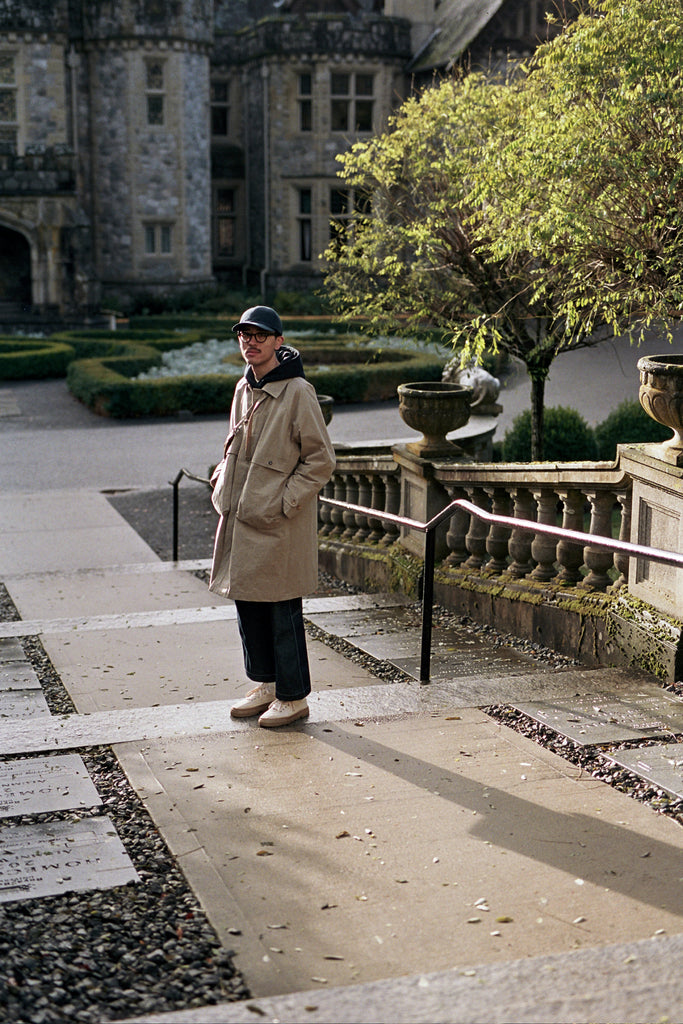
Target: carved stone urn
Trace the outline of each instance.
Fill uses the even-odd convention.
[[[325,424],[328,427],[333,417],[333,413],[334,399],[328,395],[317,394],[317,398]]]
[[[399,403],[399,413],[408,426],[422,433],[421,440],[407,443],[406,447],[414,454],[427,459],[457,456],[461,450],[457,445],[447,439],[447,434],[465,425],[469,418],[473,389],[456,383],[438,382],[417,382],[398,385]]]
[[[659,446],[662,460],[677,466],[683,466],[683,355],[676,354],[643,357],[639,359],[637,365],[640,372],[639,400],[641,405],[647,414],[656,421],[674,430],[674,436]]]

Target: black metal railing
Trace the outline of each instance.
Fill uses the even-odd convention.
[[[173,481],[169,482],[173,489],[173,528],[172,543],[173,561],[178,562],[179,517],[179,486],[183,478],[187,478],[210,487],[210,480],[192,473],[186,469],[181,468]]]
[[[426,523],[371,508],[320,496],[321,502],[352,512],[371,516],[375,519],[390,522],[425,534],[424,564],[422,594],[422,624],[420,670],[420,683],[425,684],[430,682],[430,671],[435,555],[435,533],[438,526],[453,515],[458,508],[489,523],[532,532],[548,534],[565,540],[621,552],[629,555],[683,568],[683,555],[600,535],[586,533],[547,524],[490,513],[466,499],[456,499]]]

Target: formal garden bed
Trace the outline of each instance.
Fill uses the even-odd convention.
[[[21,379],[65,375],[72,394],[99,415],[121,418],[223,412],[230,404],[235,384],[244,367],[231,328],[237,317],[215,318],[162,316],[153,318],[136,318],[117,331],[74,331],[53,335],[48,339],[8,338],[0,340],[0,379]],[[286,338],[302,353],[307,376],[319,393],[328,395],[338,402],[360,402],[395,398],[398,385],[411,380],[439,381],[447,355],[434,334],[427,334],[418,341],[368,338],[355,327],[309,318],[292,318],[285,323]]]

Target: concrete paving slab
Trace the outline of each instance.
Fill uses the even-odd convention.
[[[212,622],[235,619],[234,608],[228,605],[213,605],[204,607],[170,608],[157,610],[82,617],[11,621],[0,624],[0,637],[43,635],[68,632],[77,633],[96,630],[123,630],[132,628],[159,627],[199,622]]]
[[[43,823],[38,825],[22,825],[5,828],[0,834],[0,903],[81,890],[109,888],[137,881],[138,876],[109,818],[100,817],[76,821]]]
[[[574,697],[569,700],[522,702],[513,702],[516,709],[584,746],[617,742],[625,740],[683,733],[683,701],[654,682],[635,679],[629,683],[624,676],[618,690],[597,689],[588,697]]]
[[[606,755],[612,762],[625,768],[659,788],[679,799],[683,799],[683,743],[668,743],[651,745],[645,747],[613,751]]]
[[[0,521],[4,525],[0,535],[0,578],[15,574],[106,565],[117,559],[129,563],[158,560],[155,554],[114,510],[103,494],[90,490],[54,490],[47,499],[44,493],[21,493],[4,492],[0,497]]]
[[[59,574],[50,573],[48,587],[44,574],[41,578],[34,575],[10,579],[6,585],[19,614],[32,619],[78,618],[149,611],[172,608],[190,608],[206,606],[226,606],[225,600],[209,592],[207,585],[191,572],[177,571],[160,574],[116,573],[106,576],[100,573]]]
[[[683,936],[657,938],[570,953],[515,960],[506,964],[474,965],[468,969],[426,973],[330,990],[316,989],[277,997],[253,999],[167,1014],[155,1014],[129,1020],[128,1024],[244,1024],[258,1019],[279,1024],[357,1024],[361,1020],[366,1024],[483,1024],[552,1024],[609,1022],[627,1024],[637,1021],[676,1021],[681,1019],[680,972],[683,961]]]
[[[248,730],[262,734],[254,719],[231,720],[230,711],[233,701],[204,701],[168,705],[158,704],[153,707],[130,707],[125,709],[39,718],[35,720],[14,720],[0,723],[0,756],[43,751],[75,749],[135,740],[202,735],[211,732],[227,735]],[[354,721],[404,717],[419,711],[437,714],[444,711],[444,701],[437,691],[410,684],[378,684],[373,686],[314,693],[309,697],[311,716],[308,721]],[[446,696],[445,704],[448,709],[452,703]],[[306,727],[303,722],[295,726],[300,729]]]
[[[244,672],[242,647],[233,613],[231,620],[167,624],[151,628],[139,628],[131,624],[125,629],[101,630],[43,635],[43,645],[79,711],[83,713],[120,708],[205,700],[237,700],[252,686]],[[377,685],[381,681],[319,641],[311,641],[307,646],[313,686],[317,690]],[[227,606],[222,610],[235,612]]]
[[[0,817],[4,818],[27,814],[34,814],[99,806],[102,802],[81,758],[76,753],[49,757],[23,758],[0,763]]]
[[[423,716],[363,724],[322,722],[272,734],[263,730],[118,746],[117,755],[184,870],[223,941],[237,951],[237,962],[255,996],[370,981],[468,964],[484,964],[651,936],[662,929],[671,935],[683,931],[683,891],[680,885],[683,832],[680,827],[601,783],[474,709],[464,710],[457,716]]]

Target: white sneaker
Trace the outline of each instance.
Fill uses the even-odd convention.
[[[265,711],[275,699],[275,683],[261,683],[254,687],[247,693],[245,697],[236,702],[232,707],[230,713],[232,718],[244,718],[258,715]]]
[[[289,702],[283,702],[277,699],[273,701],[268,709],[260,716],[258,724],[263,727],[270,728],[289,724],[295,721],[309,716],[309,709],[306,698]]]

